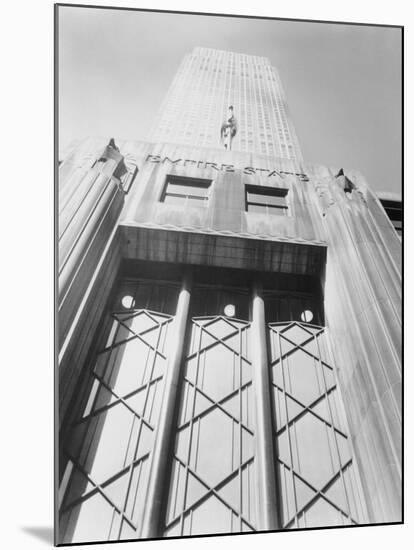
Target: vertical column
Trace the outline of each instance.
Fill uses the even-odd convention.
[[[161,517],[166,489],[171,444],[175,436],[174,427],[174,415],[177,397],[186,328],[188,319],[191,291],[191,274],[187,272],[183,279],[182,285],[178,300],[172,337],[172,343],[165,381],[158,427],[154,443],[149,483],[146,499],[147,503],[140,535],[141,538],[152,538],[160,536]]]
[[[352,176],[353,191],[344,192],[348,179],[345,173],[332,178],[329,183],[329,208],[325,209],[324,221],[328,243],[325,291],[325,306],[326,318],[332,338],[335,361],[338,366],[338,376],[354,449],[358,464],[371,522],[400,522],[402,517],[401,485],[402,481],[402,425],[401,304],[401,243],[380,204],[359,175]]]
[[[256,464],[258,479],[259,509],[259,530],[273,530],[278,528],[277,497],[272,422],[272,414],[270,398],[269,370],[269,363],[267,355],[265,314],[262,285],[256,281],[253,288],[252,327],[252,360],[255,392],[256,414],[256,454],[257,460]]]
[[[118,184],[117,174],[125,173],[124,158],[111,140],[99,157],[97,151],[91,147],[91,153],[97,157],[97,162],[90,168],[90,160],[83,161],[82,170],[73,169],[68,172],[63,172],[59,182],[60,188],[73,188],[74,192],[66,197],[61,205],[59,216],[59,230],[58,253],[59,260],[58,277],[59,347],[62,348],[70,331],[89,283],[117,223],[124,204],[124,193]]]

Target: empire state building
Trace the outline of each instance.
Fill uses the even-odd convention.
[[[234,106],[239,125],[239,130],[232,144],[232,149],[237,151],[252,152],[279,157],[302,160],[302,156],[278,73],[267,58],[212,49],[198,47],[184,57],[161,107],[150,136],[151,141],[162,141],[206,147],[219,147],[219,128],[230,104]]]
[[[58,544],[384,523],[401,521],[401,240],[380,201],[358,170],[309,164],[302,157],[277,71],[266,58],[197,47],[182,62],[158,114],[149,141],[124,141],[120,135],[86,139],[71,149],[59,167],[59,279],[58,294],[59,382],[56,538]],[[219,133],[232,105],[237,127],[231,146],[225,149]]]

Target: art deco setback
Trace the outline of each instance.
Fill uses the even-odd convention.
[[[401,241],[380,202],[357,171],[305,164],[300,160],[242,151],[168,143],[130,142],[90,138],[73,147],[59,168],[59,327],[60,513],[59,543],[401,521]]]

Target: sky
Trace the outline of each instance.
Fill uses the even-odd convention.
[[[361,170],[373,190],[401,194],[401,32],[399,28],[241,18],[70,7],[60,7],[59,13],[59,149],[64,150],[73,140],[89,136],[104,136],[132,140],[146,140],[152,123],[183,56],[197,46],[207,47],[267,57],[279,72],[305,162]]]

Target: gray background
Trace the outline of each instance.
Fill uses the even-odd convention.
[[[197,46],[211,47],[249,54],[266,56],[279,71],[304,157],[309,162],[360,169],[374,190],[401,193],[401,30],[394,28],[224,17],[153,13],[82,8],[61,7],[59,11],[59,130],[60,150],[64,150],[72,140],[90,135],[99,136],[113,136],[119,139],[145,140],[154,117],[183,56]]]

